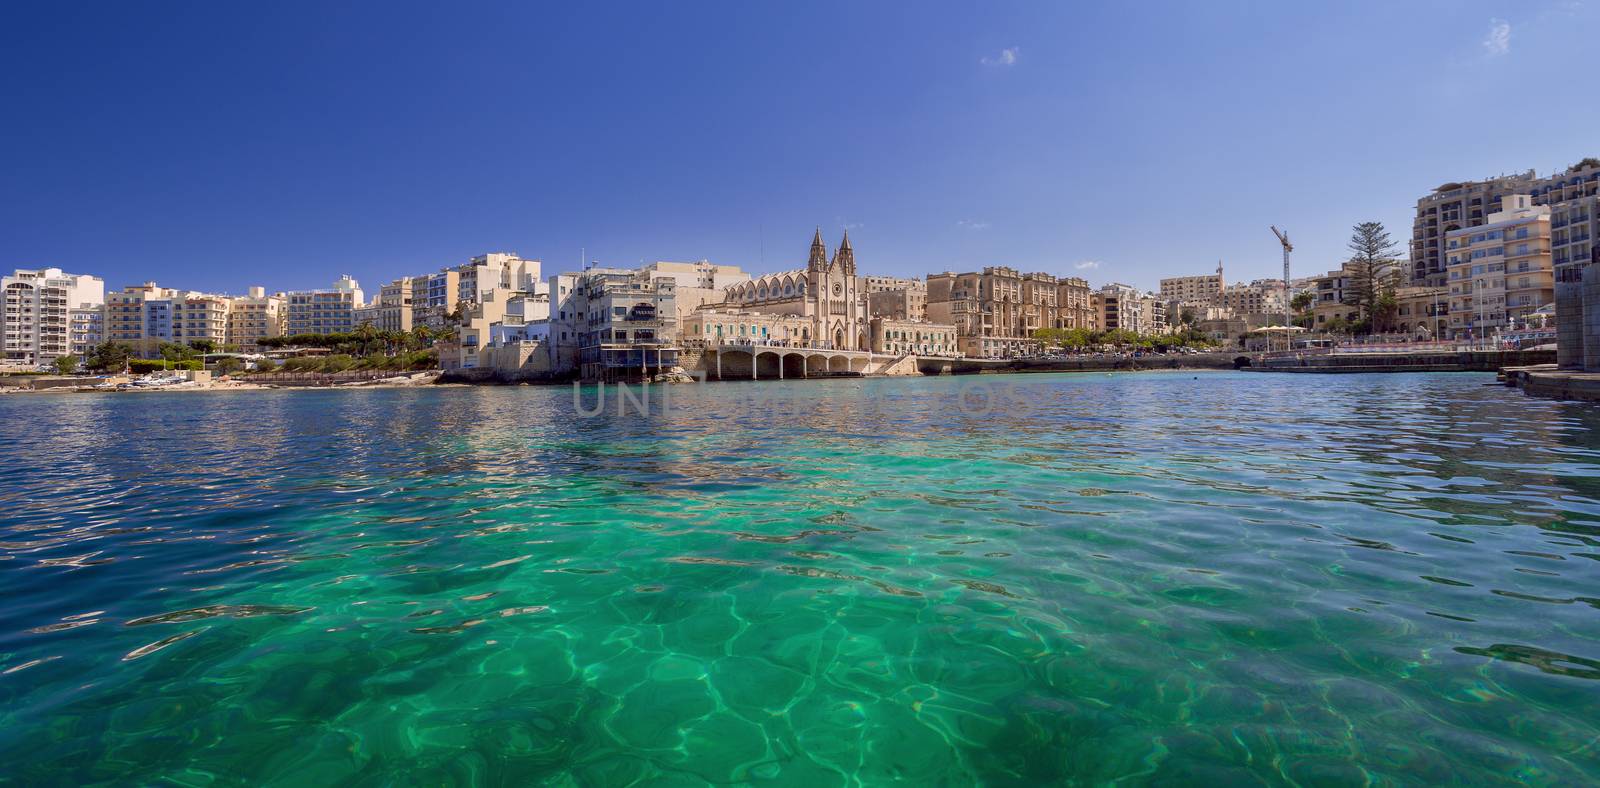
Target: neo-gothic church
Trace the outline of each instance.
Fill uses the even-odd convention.
[[[814,236],[806,268],[768,274],[728,289],[726,299],[726,307],[771,314],[799,315],[810,318],[810,329],[802,336],[802,343],[808,346],[844,350],[870,351],[869,316],[859,290],[853,251],[846,231],[839,247],[830,258],[819,229]]]

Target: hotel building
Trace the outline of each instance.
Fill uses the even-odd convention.
[[[287,296],[283,293],[267,294],[263,287],[250,287],[245,295],[230,298],[227,316],[226,345],[234,347],[241,352],[252,353],[260,351],[260,339],[283,336],[285,331],[287,307]]]
[[[364,305],[363,293],[358,282],[345,274],[328,289],[316,290],[290,291],[287,295],[286,331],[288,335],[348,333],[356,327],[356,310]]]
[[[4,348],[0,361],[8,365],[36,365],[49,363],[62,356],[84,357],[100,341],[101,313],[104,301],[104,283],[99,278],[87,275],[69,274],[57,268],[35,269],[19,269],[9,276],[0,277],[0,301],[3,305],[3,314],[0,318],[0,347]]]
[[[1528,195],[1537,182],[1534,172],[1530,170],[1524,173],[1476,181],[1445,183],[1417,202],[1410,251],[1410,284],[1414,286],[1444,287],[1448,279],[1448,258],[1444,247],[1446,234],[1486,224],[1488,215],[1501,210],[1503,197],[1515,194]]]
[[[1551,252],[1551,206],[1533,205],[1529,195],[1507,195],[1501,200],[1505,209],[1489,214],[1484,224],[1448,232],[1446,238],[1450,332],[1455,338],[1486,337],[1511,327],[1512,322],[1554,301],[1554,275]]]

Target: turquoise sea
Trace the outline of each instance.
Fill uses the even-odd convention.
[[[1575,784],[1600,780],[1600,407],[1528,399],[1479,375],[1292,376],[1239,373],[1145,373],[734,383],[676,387],[645,416],[592,407],[597,390],[540,387],[0,396],[0,784],[680,785],[1075,784]]]

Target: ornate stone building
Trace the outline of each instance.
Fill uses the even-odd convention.
[[[818,229],[814,237],[806,268],[768,274],[728,288],[724,307],[759,313],[793,315],[807,318],[798,341],[805,346],[844,350],[871,351],[870,328],[865,302],[860,294],[855,262],[847,232],[835,253],[830,257]]]

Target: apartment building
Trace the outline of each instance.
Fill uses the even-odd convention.
[[[1558,362],[1564,368],[1583,368],[1585,364],[1584,336],[1591,331],[1584,318],[1582,273],[1600,247],[1595,241],[1600,234],[1600,165],[1590,158],[1560,173],[1543,179],[1530,190],[1534,204],[1551,206],[1551,243],[1555,285]]]
[[[1159,281],[1158,297],[1165,302],[1179,302],[1195,304],[1215,302],[1225,290],[1222,265],[1220,260],[1215,274],[1164,278]]]
[[[917,280],[898,280],[904,282],[914,282],[915,286],[896,289],[881,289],[865,294],[868,304],[868,314],[873,317],[882,317],[894,320],[927,320],[927,290],[925,285]],[[870,280],[877,277],[865,277]]]
[[[1395,332],[1426,338],[1450,337],[1448,314],[1449,310],[1449,293],[1446,287],[1425,287],[1403,286],[1396,289]]]
[[[1218,297],[1216,303],[1237,315],[1266,314],[1282,315],[1287,307],[1282,295],[1282,284],[1280,283],[1270,288],[1253,285],[1235,285],[1226,287]]]
[[[161,343],[186,344],[206,342],[217,348],[232,346],[243,352],[256,352],[260,338],[284,335],[288,298],[282,293],[267,295],[262,287],[251,287],[246,296],[230,296],[160,287],[155,282],[146,282],[106,296],[103,321],[104,339],[130,345],[139,356],[155,357]]]
[[[1040,344],[1032,338],[1032,329],[1053,325],[1056,318],[1054,305],[1037,302],[1024,306],[1024,275],[1009,267],[993,266],[978,272],[930,274],[927,278],[927,317],[933,323],[954,325],[961,351],[969,357],[992,358],[1011,357],[1035,352]],[[1029,292],[1032,297],[1043,290],[1046,274],[1029,274]],[[1053,277],[1049,277],[1051,288],[1060,285]]]
[[[728,290],[751,282],[752,276],[736,266],[715,264],[703,260],[695,262],[658,261],[643,267],[642,272],[654,279],[669,278],[675,282],[677,315],[680,323],[696,310],[708,306],[722,303],[726,300]]]
[[[471,258],[468,262],[456,268],[458,274],[456,296],[457,303],[476,303],[482,300],[489,291],[498,289],[521,292],[533,292],[541,278],[541,262],[537,260],[525,260],[514,253],[489,253]]]
[[[916,289],[925,290],[926,285],[920,278],[907,278],[868,275],[859,277],[859,292],[866,295],[870,295],[874,293]]]
[[[460,284],[460,272],[454,269],[448,269],[417,278],[421,282],[413,286],[415,295],[413,304],[412,325],[424,325],[436,330],[443,330],[449,322],[448,317],[457,307]]]
[[[357,326],[356,311],[365,305],[363,292],[358,282],[348,275],[342,275],[329,289],[292,291],[287,294],[286,331],[288,335],[314,334],[321,335],[351,332]]]
[[[579,281],[576,328],[580,377],[592,380],[611,380],[639,375],[646,376],[668,371],[677,365],[679,349],[675,278],[653,278],[648,272],[603,269],[590,271]]]
[[[418,323],[416,319],[418,307],[427,297],[427,276],[412,277],[407,276],[392,281],[380,287],[379,294],[372,307],[371,316],[373,327],[383,331],[410,332]]]
[[[1068,277],[1057,280],[1057,316],[1054,327],[1068,329],[1084,329],[1092,331],[1100,330],[1099,309],[1093,299],[1093,294],[1086,279],[1075,277]]]
[[[912,354],[922,356],[953,356],[959,354],[954,326],[917,321],[874,316],[871,320],[871,345],[873,353],[899,355]]]
[[[1448,258],[1445,247],[1447,233],[1483,226],[1489,215],[1502,210],[1502,199],[1509,195],[1531,193],[1538,181],[1533,170],[1524,173],[1500,176],[1479,181],[1455,182],[1443,184],[1417,202],[1410,248],[1410,284],[1414,286],[1445,287],[1448,279]]]
[[[64,273],[60,268],[19,269],[9,276],[0,277],[0,347],[3,351],[0,361],[8,365],[30,366],[49,363],[62,356],[84,357],[99,341],[102,328],[101,312],[104,302],[104,283],[96,276]]]
[[[264,287],[250,287],[244,296],[230,298],[227,318],[226,345],[237,348],[240,352],[251,353],[261,350],[259,343],[261,339],[281,336],[285,334],[287,311],[287,296],[283,293],[266,294]]]
[[[1486,337],[1511,327],[1514,321],[1554,302],[1554,274],[1551,244],[1552,206],[1533,204],[1530,195],[1506,195],[1502,200],[1503,209],[1490,214],[1482,225],[1451,231],[1445,235],[1449,300],[1449,331],[1455,338]]]
[[[1345,324],[1352,324],[1360,320],[1360,309],[1346,304],[1347,290],[1351,285],[1352,279],[1349,263],[1313,280],[1311,290],[1313,297],[1311,312],[1313,330],[1328,330],[1335,321],[1341,321]]]
[[[642,271],[653,279],[672,278],[678,291],[693,288],[720,291],[750,281],[752,277],[737,266],[710,263],[706,260],[691,262],[658,261],[645,266]]]
[[[1121,283],[1113,283],[1103,286],[1099,292],[1097,302],[1099,306],[1101,330],[1126,329],[1142,336],[1149,336],[1170,333],[1170,325],[1167,315],[1167,303],[1158,296],[1141,292],[1135,288]]]
[[[219,349],[227,344],[227,328],[231,301],[227,296],[194,292],[187,292],[172,300],[172,342],[183,344],[208,343],[211,347]]]
[[[1058,321],[1058,295],[1059,279],[1053,275],[1040,272],[1022,274],[1021,280],[1021,306],[1019,313],[1020,324],[1018,330],[1021,336],[1032,338],[1039,329],[1054,327]]]

